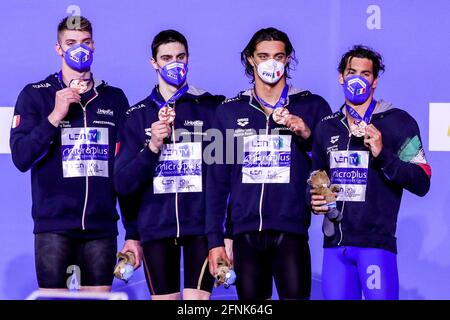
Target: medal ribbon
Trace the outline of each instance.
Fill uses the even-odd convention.
[[[364,117],[361,117],[356,110],[347,104],[345,104],[346,109],[349,114],[355,119],[355,124],[357,124],[357,125],[362,121],[363,121],[367,124],[369,124],[371,119],[372,114],[375,108],[377,101],[373,99],[369,106],[364,115]]]
[[[159,109],[161,109],[166,106],[174,103],[180,98],[187,92],[189,88],[187,84],[186,84],[176,91],[174,95],[166,101],[161,100],[158,96],[156,88],[153,90],[150,96],[150,99],[156,103],[158,105]]]
[[[274,110],[278,108],[283,107],[286,105],[287,101],[289,87],[286,83],[285,87],[284,87],[280,97],[276,104],[273,106],[265,101],[256,94],[256,90],[253,90],[254,94],[254,96],[258,102],[262,105],[266,107]]]
[[[57,76],[59,83],[61,87],[61,89],[64,89],[66,87],[63,81],[62,72],[63,71],[59,71],[57,74]],[[81,80],[88,82],[93,81],[93,76],[91,72],[91,77],[88,79],[78,79]]]

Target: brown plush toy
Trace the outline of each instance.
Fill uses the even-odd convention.
[[[227,273],[228,271],[229,273],[229,267],[225,260],[218,258],[217,260],[217,264],[218,266],[216,270],[216,274],[215,276],[216,280],[215,287],[217,287],[221,285],[225,282],[225,277]]]
[[[310,177],[307,182],[315,192],[314,194],[321,195],[325,196],[326,203],[336,203],[336,197],[334,193],[340,189],[336,186],[330,186],[331,183],[328,177],[326,172],[322,170],[316,170],[311,173]]]
[[[325,200],[327,204],[328,208],[328,212],[326,212],[324,218],[322,228],[323,231],[326,236],[331,237],[335,234],[335,224],[342,220],[343,216],[342,211],[338,210],[336,206],[336,199],[335,192],[339,192],[339,187],[335,185],[331,186],[330,178],[329,180],[326,172],[322,170],[316,170],[311,173],[310,177],[307,182],[315,192],[313,194],[325,196]]]
[[[217,257],[217,264],[218,266],[215,275],[215,277],[217,281],[215,283],[215,287],[220,287],[218,286],[222,285],[226,288],[227,288],[235,282],[236,276],[233,270],[228,264],[226,261],[219,257],[218,259]]]
[[[118,252],[117,254],[118,262],[115,267],[114,270],[114,276],[117,278],[126,282],[132,277],[134,271],[134,267],[133,267],[136,261],[136,257],[135,256],[132,252],[128,251],[124,253]]]

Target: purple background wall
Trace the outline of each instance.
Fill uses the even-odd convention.
[[[450,126],[450,101],[448,85],[450,70],[450,20],[448,16],[450,4],[447,0],[420,1],[380,0],[324,0],[320,1],[288,0],[282,2],[245,0],[239,1],[175,0],[168,2],[139,0],[130,2],[116,1],[15,0],[3,3],[0,21],[0,37],[2,44],[0,63],[2,74],[0,80],[0,146],[7,143],[10,120],[7,116],[24,84],[42,79],[59,68],[60,62],[54,51],[57,23],[65,15],[70,5],[74,5],[93,22],[96,51],[93,69],[95,76],[123,89],[132,104],[148,95],[155,81],[154,72],[149,63],[151,40],[156,33],[165,28],[179,29],[188,38],[190,49],[190,82],[205,89],[231,97],[249,85],[239,61],[239,53],[256,30],[262,27],[274,26],[288,33],[296,49],[299,62],[291,81],[295,86],[308,89],[321,95],[328,100],[335,111],[343,100],[338,84],[336,68],[340,55],[353,44],[362,43],[372,46],[383,54],[388,69],[381,79],[376,96],[392,102],[412,114],[418,121],[428,158],[433,168],[432,188],[426,198],[418,198],[406,192],[402,203],[397,232],[399,248],[400,294],[401,299],[450,299],[450,227],[449,152],[429,151],[429,130],[434,124],[429,122],[429,103],[443,102],[439,118]],[[0,299],[22,299],[37,288],[34,266],[29,173],[21,174],[13,166],[7,150],[0,157]],[[322,252],[321,219],[314,217],[310,233],[311,240],[313,279],[312,299],[321,299],[320,287]],[[125,290],[132,299],[148,299],[142,268],[130,284],[114,283],[114,291]],[[437,132],[437,144],[450,145],[450,132]],[[231,299],[235,297],[234,291],[215,290],[213,297]]]

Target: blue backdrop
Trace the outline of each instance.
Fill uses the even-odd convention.
[[[37,81],[58,70],[61,61],[54,51],[57,22],[68,13],[80,13],[93,21],[96,50],[93,71],[95,76],[123,89],[132,104],[148,95],[156,78],[149,61],[151,39],[161,29],[174,28],[185,34],[190,45],[190,82],[209,91],[230,97],[250,86],[239,60],[239,53],[256,30],[263,27],[274,26],[288,33],[294,45],[299,63],[290,80],[294,85],[322,95],[336,111],[342,100],[342,93],[337,81],[337,65],[341,54],[354,44],[362,43],[372,46],[383,54],[387,68],[380,80],[376,95],[406,110],[417,119],[433,173],[431,190],[425,198],[419,198],[406,192],[402,203],[397,232],[399,249],[400,295],[401,299],[450,299],[450,293],[450,198],[448,165],[450,160],[450,102],[447,78],[450,73],[450,21],[448,17],[450,2],[446,0],[421,1],[407,0],[325,0],[317,1],[295,0],[275,1],[229,0],[216,1],[198,0],[147,1],[61,0],[12,0],[3,2],[0,23],[0,37],[2,44],[0,59],[2,74],[0,78],[0,184],[0,299],[22,299],[37,288],[34,266],[30,184],[30,173],[20,174],[12,164],[8,146],[12,109],[18,94],[26,83]],[[310,231],[313,278],[312,298],[319,299],[322,295],[320,288],[322,252],[321,218],[314,217]],[[129,284],[114,283],[114,291],[125,290],[132,299],[145,299],[149,297],[141,269]],[[235,299],[234,289],[213,292],[213,298]],[[120,244],[124,237],[121,229]]]

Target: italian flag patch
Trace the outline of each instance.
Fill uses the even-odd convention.
[[[431,166],[428,164],[422,144],[418,136],[414,136],[414,137],[407,139],[400,149],[398,154],[400,159],[403,161],[415,164],[420,166],[430,178],[431,176]]]
[[[20,115],[15,115],[13,116],[12,125],[12,129],[13,129],[17,128],[20,124]]]

